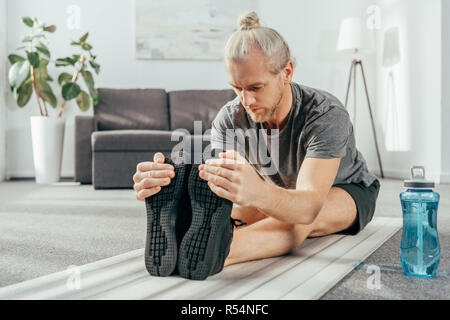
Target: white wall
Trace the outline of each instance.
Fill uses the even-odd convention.
[[[336,48],[341,20],[350,17],[359,17],[363,19],[367,17],[366,8],[374,2],[370,0],[313,0],[283,1],[261,0],[261,18],[263,23],[280,31],[290,45],[293,53],[297,60],[297,66],[294,73],[294,80],[302,84],[328,91],[336,96],[344,103],[349,71],[353,56],[336,52]],[[355,128],[356,145],[366,159],[370,171],[379,172],[372,132],[366,128],[370,128],[370,119],[360,73],[358,75],[357,100]],[[367,80],[370,98],[373,105],[375,96],[375,53],[362,55]],[[353,98],[348,102],[348,110],[353,119]],[[377,108],[372,105],[375,113]]]
[[[22,35],[27,29],[20,21],[21,16],[29,15],[36,16],[49,23],[56,24],[59,28],[55,34],[48,36],[51,42],[50,47],[54,56],[62,56],[70,53],[70,39],[77,39],[84,31],[89,31],[94,50],[102,67],[102,73],[97,79],[97,86],[102,87],[130,88],[141,87],[159,87],[168,90],[206,88],[227,88],[227,77],[222,61],[167,61],[135,60],[133,53],[134,12],[132,0],[109,1],[105,0],[86,1],[53,0],[8,0],[8,50],[17,47]],[[352,16],[365,17],[365,9],[373,2],[369,0],[299,0],[282,0],[278,1],[260,0],[258,11],[263,24],[274,28],[284,35],[290,45],[298,63],[295,73],[294,80],[300,83],[329,91],[341,99],[345,98],[346,83],[350,64],[352,57],[339,54],[335,51],[341,19]],[[33,99],[24,109],[19,109],[10,96],[8,102],[8,131],[7,138],[8,150],[7,173],[9,177],[34,176],[33,170],[29,124],[29,116],[38,114],[36,104]],[[370,124],[362,89],[359,89],[356,134],[357,146],[366,158],[370,171],[379,172],[371,131],[366,130]],[[64,116],[67,120],[62,172],[62,176],[73,176],[73,121],[74,115],[81,114],[73,104],[68,109]],[[74,3],[80,6],[82,13],[81,30],[69,31],[66,26],[66,7]],[[365,57],[367,78],[372,101],[375,97],[375,82],[374,55]],[[52,11],[48,10],[50,4]]]
[[[446,0],[442,0],[442,119],[441,123],[442,129],[442,167],[441,182],[450,183],[450,125],[449,127],[450,119],[450,1]]]
[[[7,15],[6,2],[4,1],[0,1],[0,181],[3,181],[5,179],[6,167],[6,140],[5,136],[6,130],[6,91],[8,87],[7,84],[7,47],[6,42],[7,32],[6,27],[7,29],[6,13]]]
[[[399,27],[401,62],[394,69],[397,89],[396,93],[399,116],[400,147],[395,149],[387,150],[385,143],[382,143],[382,157],[384,161],[386,175],[392,177],[409,178],[410,174],[409,170],[412,165],[425,165],[427,178],[440,182],[441,164],[441,41],[441,0],[382,0],[377,2],[382,9],[382,30],[378,33],[377,44],[377,105],[380,109],[378,121],[382,126],[380,133],[384,141],[386,130],[386,121],[384,117],[388,115],[386,107],[388,69],[382,67],[383,38],[383,31],[391,27]]]

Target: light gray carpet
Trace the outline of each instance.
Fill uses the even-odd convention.
[[[133,190],[95,190],[89,185],[75,185],[71,183],[62,183],[50,186],[37,185],[32,181],[8,181],[0,184],[0,287],[64,270],[73,265],[81,265],[144,247],[146,223],[144,203],[136,201]],[[322,299],[385,299],[446,298],[450,297],[449,264],[450,226],[450,185],[440,185],[436,189],[441,195],[438,217],[438,223],[441,245],[441,262],[438,277],[431,279],[414,278],[404,276],[401,269],[399,254],[401,231],[393,237],[325,295]],[[401,217],[399,194],[403,190],[402,181],[385,179],[381,181],[381,188],[375,216]],[[380,266],[380,289],[369,289],[367,283],[372,274],[366,273],[370,265]]]
[[[136,200],[133,190],[95,190],[89,185],[80,186],[62,183],[54,186],[40,186],[31,181],[14,181],[0,183],[0,271],[0,287],[67,269],[70,265],[81,265],[144,247],[146,228],[145,204]]]

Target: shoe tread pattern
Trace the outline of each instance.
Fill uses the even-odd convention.
[[[150,274],[156,276],[167,276],[171,274],[176,267],[177,257],[177,247],[175,231],[175,224],[177,212],[177,200],[182,196],[185,171],[184,165],[174,165],[170,160],[166,162],[175,166],[175,176],[168,186],[163,186],[160,192],[146,199],[147,219],[147,236],[145,256],[145,261],[146,267]]]
[[[222,227],[225,221],[229,221],[229,216],[231,212],[232,203],[225,199],[219,197],[211,191],[206,181],[199,177],[198,166],[194,165],[191,170],[188,183],[188,189],[191,200],[192,208],[192,219],[191,226],[184,237],[180,247],[179,268],[180,275],[186,278],[197,280],[202,280],[210,275],[212,266],[217,256],[221,255],[220,250],[221,244],[216,242],[222,241],[224,231]]]

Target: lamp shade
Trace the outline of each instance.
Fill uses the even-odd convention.
[[[399,63],[401,59],[400,53],[399,40],[399,32],[398,27],[394,27],[385,31],[384,38],[383,62],[383,66],[387,67],[391,67]]]
[[[354,51],[366,52],[371,51],[373,47],[372,44],[372,38],[368,31],[366,26],[361,18],[346,18],[341,23],[338,41],[337,46],[337,51],[342,52],[356,52]]]

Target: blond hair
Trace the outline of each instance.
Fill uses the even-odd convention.
[[[256,12],[250,12],[241,16],[238,21],[239,29],[232,34],[227,42],[225,49],[225,61],[230,61],[236,59],[242,59],[252,48],[259,47],[269,59],[270,68],[269,68],[272,73],[277,74],[284,68],[289,60],[294,61],[294,60],[291,56],[290,50],[284,38],[275,30],[271,28],[261,26],[258,16]]]

